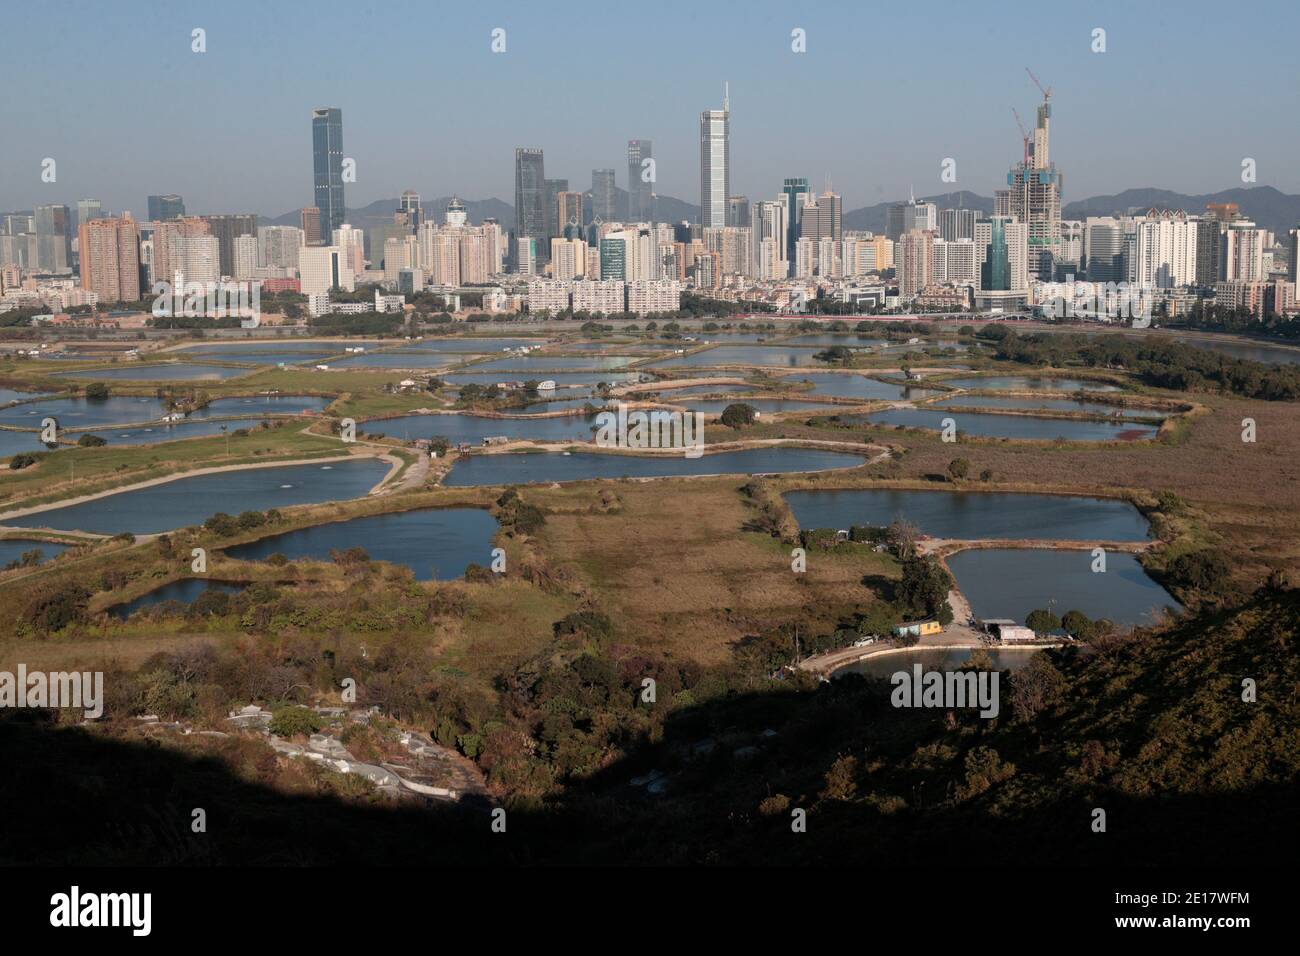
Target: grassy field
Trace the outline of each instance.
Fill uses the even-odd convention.
[[[46,454],[37,464],[21,469],[0,471],[0,509],[28,506],[94,493],[195,469],[289,459],[321,457],[348,453],[346,448],[336,438],[308,434],[298,424],[288,424],[268,430],[254,429],[244,435],[210,436],[151,445],[86,448],[66,448]]]

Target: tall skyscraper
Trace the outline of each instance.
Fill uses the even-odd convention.
[[[592,169],[592,204],[593,218],[605,222],[611,222],[617,219],[617,204],[616,175],[614,169]]]
[[[515,148],[515,191],[516,237],[527,237],[537,239],[546,235],[546,213],[544,159],[543,149],[538,148]]]
[[[344,193],[342,131],[341,110],[337,108],[321,108],[312,111],[313,158],[315,205],[320,211],[321,221],[320,236],[327,237],[346,220]]]
[[[407,222],[410,226],[412,234],[417,234],[424,217],[419,193],[408,189],[403,192],[399,200],[399,206],[397,212],[405,217]]]
[[[790,258],[791,275],[794,275],[795,259],[793,254],[800,234],[800,225],[804,206],[810,195],[808,180],[803,177],[794,177],[783,180],[782,195],[786,201],[787,213],[786,223],[787,233],[786,247]]]
[[[799,233],[800,237],[818,240],[829,238],[837,243],[842,240],[842,196],[828,191],[816,197],[809,196],[803,206]]]
[[[556,194],[556,220],[559,234],[568,239],[580,238],[583,224],[583,196],[581,192],[573,191],[564,191]]]
[[[37,241],[36,260],[36,268],[45,271],[60,271],[68,269],[71,259],[70,209],[65,205],[59,203],[35,207],[35,233]]]
[[[1054,274],[1054,262],[1060,252],[1060,230],[1062,177],[1049,157],[1049,135],[1051,108],[1050,90],[1044,92],[1044,99],[1037,111],[1037,121],[1032,140],[1025,139],[1026,151],[1021,162],[1013,166],[1007,177],[1009,192],[1009,214],[1028,227],[1029,275],[1050,281]]]
[[[654,217],[652,198],[654,183],[647,179],[654,164],[646,165],[646,160],[652,160],[652,144],[650,140],[630,139],[627,146],[629,211],[628,218],[634,222],[651,222]]]
[[[147,197],[148,215],[149,221],[166,221],[185,217],[185,206],[181,195],[171,194],[164,195],[151,195]]]
[[[545,179],[545,196],[546,234],[547,238],[561,235],[563,224],[558,215],[558,195],[569,191],[569,184],[567,179]]]
[[[132,302],[140,300],[139,240],[135,221],[127,214],[120,218],[104,218],[94,217],[82,221],[79,226],[79,245],[81,287],[97,293],[102,304],[123,301]]]
[[[730,195],[729,130],[729,88],[724,85],[724,102],[722,110],[706,110],[700,116],[700,199],[701,215],[700,224],[704,227],[725,227],[727,220],[727,201]]]
[[[941,237],[948,242],[953,242],[962,239],[974,239],[974,226],[977,216],[976,210],[962,208],[958,209],[944,209],[939,212],[939,230]]]

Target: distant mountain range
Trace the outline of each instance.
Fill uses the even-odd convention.
[[[1097,196],[1067,204],[1062,211],[1062,218],[1073,219],[1121,214],[1131,209],[1180,209],[1192,214],[1203,213],[1208,203],[1237,203],[1243,215],[1280,235],[1300,224],[1300,195],[1285,194],[1270,186],[1230,189],[1211,194],[1191,195],[1148,187],[1127,190],[1118,194]],[[480,200],[462,199],[472,223],[493,217],[508,231],[515,223],[513,205],[492,197]],[[885,232],[887,211],[892,201],[844,212],[842,219],[843,229]],[[395,198],[375,201],[364,207],[348,210],[348,222],[355,227],[367,228],[390,221],[399,201]],[[964,191],[921,197],[917,199],[934,202],[941,208],[971,208],[988,215],[993,209],[993,198]],[[699,206],[670,196],[656,196],[656,220],[666,222],[699,221]],[[451,196],[421,202],[427,217],[441,222]],[[261,224],[298,225],[300,213],[296,210],[273,219],[261,218]],[[616,217],[627,216],[627,191],[616,189]],[[591,197],[589,191],[584,194],[584,208],[590,220]]]

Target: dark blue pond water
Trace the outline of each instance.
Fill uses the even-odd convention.
[[[113,396],[103,400],[89,400],[80,397],[60,398],[31,402],[0,409],[0,423],[27,428],[40,428],[42,418],[55,417],[61,429],[105,425],[132,424],[159,420],[164,415],[163,402],[157,398],[132,396]]]
[[[1049,609],[1059,617],[1069,610],[1078,610],[1093,619],[1104,618],[1122,626],[1155,623],[1164,608],[1179,609],[1179,603],[1147,575],[1133,555],[1117,552],[1106,554],[1106,571],[1092,572],[1093,557],[1090,551],[1023,549],[964,550],[948,557],[947,562],[962,593],[968,598],[976,619],[1009,618],[1022,623],[1033,609]]]
[[[0,569],[21,558],[24,553],[36,550],[41,551],[41,562],[48,561],[68,549],[69,545],[44,541],[38,541],[22,539],[5,539],[0,541]]]
[[[1029,538],[1071,540],[1146,541],[1149,523],[1130,502],[1086,497],[1032,494],[871,489],[846,490],[804,490],[787,492],[785,498],[801,528],[847,528],[855,524],[882,527],[901,517],[918,527],[921,533],[940,538],[967,539],[1014,539]]]
[[[128,602],[110,607],[109,614],[120,619],[126,619],[139,610],[169,601],[177,601],[184,604],[190,604],[208,590],[230,593],[236,593],[244,589],[244,585],[201,578],[184,578],[168,584]]]
[[[372,558],[410,567],[418,579],[446,580],[462,576],[468,564],[475,563],[486,567],[491,565],[492,538],[497,529],[497,522],[486,510],[473,508],[420,510],[360,518],[301,529],[227,549],[228,556],[241,560],[262,560],[278,552],[292,560],[303,558],[329,560],[331,551],[362,547]]]
[[[370,457],[340,462],[250,469],[195,476],[15,518],[4,519],[3,523],[17,527],[47,527],[62,530],[83,530],[111,534],[124,532],[153,533],[199,524],[220,510],[234,515],[240,512],[355,498],[366,494],[389,471],[389,464]]]

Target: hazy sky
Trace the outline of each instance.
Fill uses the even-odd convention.
[[[785,176],[804,175],[819,189],[829,179],[849,209],[907,195],[964,189],[991,196],[1021,151],[1012,105],[1030,125],[1040,96],[1023,70],[1028,65],[1054,90],[1052,157],[1064,173],[1065,201],[1147,185],[1197,194],[1240,186],[1243,156],[1257,160],[1258,183],[1300,193],[1300,100],[1294,70],[1300,13],[1292,2],[1022,2],[768,2],[764,0],[573,0],[542,3],[244,0],[89,2],[43,1],[5,5],[0,36],[5,91],[0,101],[0,210],[88,198],[144,216],[147,193],[180,192],[193,213],[253,211],[275,216],[312,202],[310,110],[333,105],[343,109],[345,155],[356,159],[358,180],[346,189],[350,208],[416,188],[424,197],[513,198],[513,147],[543,146],[548,176],[588,189],[592,167],[615,167],[619,187],[626,187],[626,139],[653,140],[660,193],[698,202],[698,113],[721,105],[723,80],[731,81],[732,193],[770,199]],[[57,159],[57,183],[40,182],[42,158]],[[938,179],[943,158],[956,159],[956,185]],[[207,53],[191,53],[191,29],[206,29]],[[791,30],[806,30],[807,53],[791,53]],[[506,53],[491,53],[491,30],[506,29]],[[1092,53],[1092,30],[1106,29],[1106,53]]]

